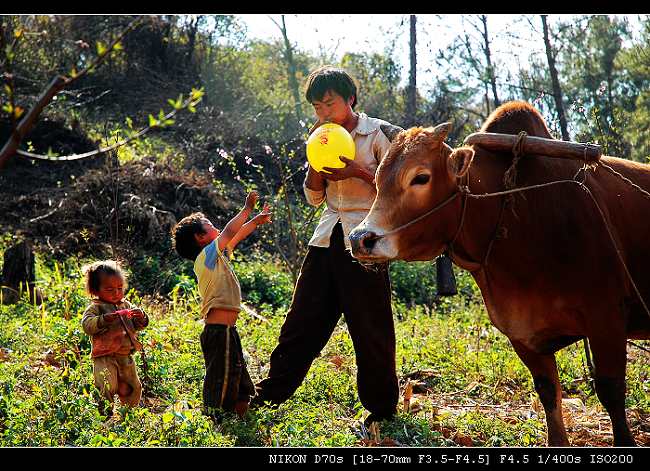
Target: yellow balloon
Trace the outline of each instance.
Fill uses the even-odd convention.
[[[327,123],[320,126],[317,130],[312,133],[307,142],[307,146],[306,150],[309,163],[315,170],[322,171],[324,167],[343,168],[346,164],[339,159],[339,156],[343,156],[351,160],[355,159],[355,145],[351,136],[345,128],[335,123]]]

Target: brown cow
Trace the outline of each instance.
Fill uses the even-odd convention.
[[[471,272],[481,291],[492,323],[508,337],[516,352],[531,372],[535,386],[546,413],[549,445],[569,445],[561,411],[561,392],[554,352],[586,336],[594,353],[596,393],[612,419],[615,446],[635,444],[625,416],[626,339],[650,339],[650,320],[631,284],[597,208],[587,192],[575,183],[559,184],[515,194],[514,201],[504,206],[503,196],[476,199],[457,194],[461,185],[467,185],[472,194],[504,191],[504,174],[513,160],[513,152],[492,152],[478,146],[452,149],[443,142],[450,127],[446,123],[433,128],[413,128],[399,133],[377,171],[377,197],[365,220],[350,234],[354,256],[365,262],[380,262],[391,259],[430,260],[448,249],[455,264]],[[647,304],[650,300],[650,223],[650,199],[601,166],[587,171],[586,184],[601,207],[633,279]],[[524,130],[531,136],[552,137],[540,114],[525,102],[510,102],[496,109],[480,130],[515,135]],[[516,187],[520,187],[583,176],[581,162],[526,154],[516,165]],[[650,166],[612,157],[602,157],[602,161],[643,188],[650,189]],[[439,209],[417,221],[434,207]]]

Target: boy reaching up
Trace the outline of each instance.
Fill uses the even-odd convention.
[[[262,211],[246,223],[258,199],[258,193],[253,191],[248,194],[244,207],[237,215],[228,222],[221,232],[200,212],[194,213],[182,219],[172,230],[173,245],[180,256],[194,261],[194,269],[201,298],[201,313],[205,326],[200,338],[206,369],[203,387],[204,413],[216,419],[219,417],[219,410],[234,411],[241,417],[246,413],[250,399],[255,390],[244,360],[240,339],[235,326],[241,306],[241,292],[238,280],[228,261],[228,256],[239,242],[248,236],[259,226],[271,222],[271,209],[266,203]]]

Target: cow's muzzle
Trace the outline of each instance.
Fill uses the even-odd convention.
[[[362,229],[355,229],[350,233],[349,238],[350,239],[353,256],[357,257],[372,256],[372,251],[376,243],[381,237],[376,234],[376,233]]]

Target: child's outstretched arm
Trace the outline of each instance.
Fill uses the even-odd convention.
[[[219,251],[223,251],[240,230],[248,218],[256,203],[259,197],[258,193],[255,191],[251,191],[247,196],[244,208],[234,217],[228,222],[218,237],[217,240]]]
[[[268,203],[265,203],[261,212],[249,221],[243,225],[237,233],[230,241],[225,248],[231,253],[239,242],[249,236],[258,226],[272,222],[271,219],[271,209]]]

